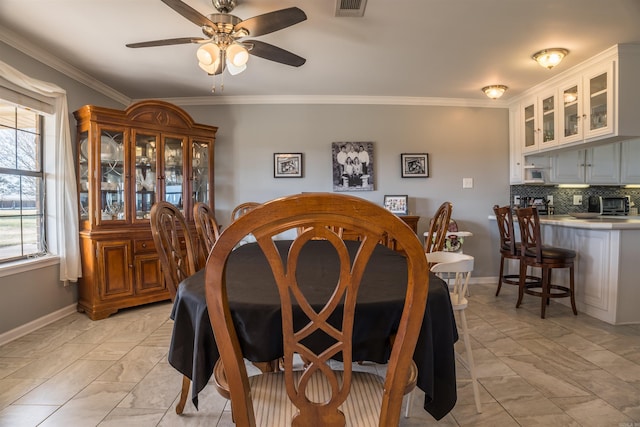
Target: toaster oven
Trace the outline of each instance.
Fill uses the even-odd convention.
[[[612,197],[590,196],[588,203],[588,212],[597,212],[603,215],[629,215],[630,196],[616,197]]]

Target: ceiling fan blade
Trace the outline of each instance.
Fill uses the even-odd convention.
[[[162,0],[165,4],[184,17],[195,24],[201,27],[206,26],[215,27],[216,25],[210,20],[199,12],[180,0]]]
[[[160,46],[173,45],[193,43],[197,43],[204,40],[203,38],[184,37],[180,38],[167,39],[151,41],[134,43],[126,44],[126,47],[133,48],[153,47]]]
[[[249,35],[254,37],[264,35],[294,25],[307,19],[306,14],[300,9],[296,7],[292,7],[256,16],[243,21],[237,24],[234,28],[235,31],[244,28],[249,31]],[[170,0],[162,0],[166,2]]]
[[[288,51],[267,43],[256,40],[247,40],[243,42],[248,48],[250,54],[265,59],[296,67],[303,65],[306,61],[306,59],[299,56]]]

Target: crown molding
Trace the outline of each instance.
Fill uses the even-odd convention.
[[[446,98],[407,97],[363,96],[304,95],[296,96],[218,96],[214,95],[204,97],[162,98],[162,100],[181,106],[224,105],[259,104],[318,104],[335,105],[339,104],[352,105],[385,105],[408,106],[440,106],[463,107],[502,108],[508,108],[509,104],[507,101]]]
[[[73,79],[110,98],[126,106],[131,103],[131,98],[121,93],[110,87],[86,73],[59,59],[59,58],[44,50],[17,34],[5,28],[0,27],[0,41],[1,41],[40,62]]]

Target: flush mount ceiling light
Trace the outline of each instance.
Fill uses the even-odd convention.
[[[484,94],[488,97],[492,99],[497,99],[501,97],[508,88],[507,86],[503,85],[489,85],[491,86],[486,86],[481,89]]]
[[[548,69],[551,69],[560,63],[565,56],[568,55],[569,51],[563,48],[551,48],[542,50],[533,54],[532,58],[542,66]]]

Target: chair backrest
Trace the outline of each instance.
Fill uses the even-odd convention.
[[[173,301],[175,297],[179,283],[196,272],[195,255],[193,240],[186,223],[184,216],[176,206],[166,201],[160,201],[153,205],[150,213],[151,217],[151,226],[154,242],[165,278],[165,282]]]
[[[431,221],[427,236],[424,242],[424,252],[429,253],[443,250],[452,212],[452,204],[449,202],[444,202],[439,207]]]
[[[540,226],[539,221],[538,210],[534,207],[529,207],[527,208],[520,208],[516,210],[516,215],[518,219],[520,234],[521,255],[525,257],[525,254],[531,255],[535,254],[536,262],[541,263],[542,261],[542,243]]]
[[[474,257],[466,254],[451,252],[439,251],[426,254],[427,260],[431,266],[431,271],[437,274],[444,279],[448,279],[447,273],[454,273],[454,282],[451,291],[451,299],[454,306],[465,303],[470,275],[474,268]]]
[[[261,205],[235,221],[221,233],[208,259],[205,273],[207,306],[230,390],[234,419],[238,425],[252,426],[255,422],[246,369],[234,327],[226,295],[224,270],[228,257],[237,243],[249,233],[254,235],[272,270],[281,300],[283,334],[285,382],[288,396],[299,412],[297,425],[329,425],[345,418],[338,409],[350,392],[352,374],[350,363],[344,364],[343,381],[339,380],[327,363],[330,358],[341,355],[343,360],[352,360],[352,333],[356,300],[360,282],[371,254],[385,233],[397,240],[406,253],[407,271],[407,288],[404,308],[388,365],[380,414],[380,426],[398,425],[404,391],[409,373],[409,368],[424,314],[428,288],[428,269],[422,246],[412,229],[389,211],[366,200],[347,195],[322,193],[304,193],[274,200]],[[297,283],[296,266],[304,246],[317,239],[327,240],[336,251],[332,262],[339,262],[339,275],[333,293],[319,314],[310,306]],[[331,396],[327,402],[309,402],[304,395],[312,375],[325,375],[332,387]],[[292,242],[285,266],[272,237],[289,230],[302,230]],[[348,254],[346,244],[335,231],[342,228],[352,230],[362,236],[357,254],[352,260]],[[304,338],[313,333],[324,333],[331,337],[328,347],[315,352],[304,345]],[[295,380],[293,370],[293,355],[300,354],[307,363],[299,381]],[[292,304],[297,304],[309,319],[307,325],[293,325]],[[341,319],[340,326],[329,325],[328,318],[331,313]],[[335,309],[341,304],[344,308],[341,315]]]
[[[511,255],[516,255],[516,246],[513,222],[513,216],[510,205],[499,207],[498,205],[494,205],[493,209],[496,216],[499,231],[500,241],[500,246],[501,250],[508,250]]]
[[[260,205],[260,203],[254,202],[246,202],[238,205],[232,210],[231,217],[231,222],[235,221],[237,219],[255,208]]]
[[[219,236],[219,227],[214,215],[209,205],[203,202],[199,202],[195,204],[193,213],[196,230],[198,235],[200,254],[199,259],[203,260],[202,264],[203,268],[205,263],[209,253]]]

